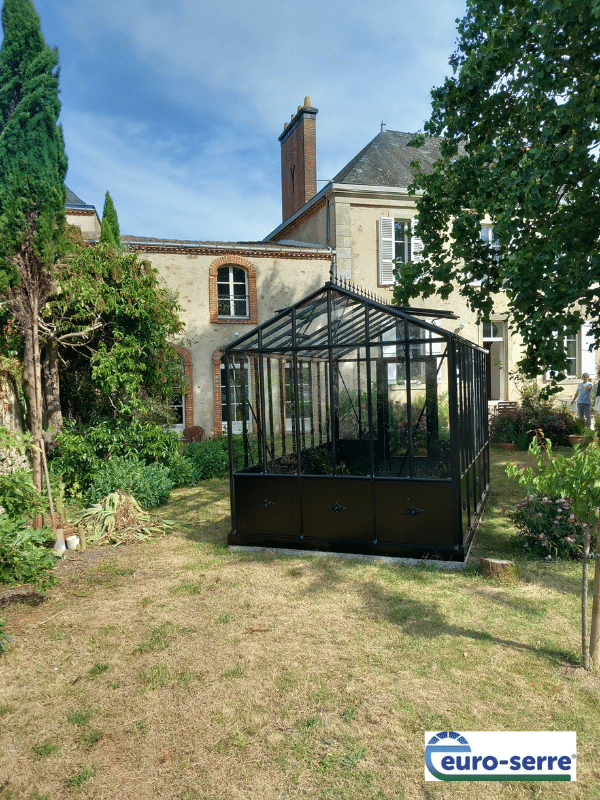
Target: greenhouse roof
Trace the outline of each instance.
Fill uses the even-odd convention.
[[[298,352],[305,358],[325,358],[330,348],[334,348],[339,355],[379,339],[388,331],[395,330],[400,320],[428,331],[428,339],[432,336],[445,340],[455,335],[427,320],[448,319],[457,319],[456,315],[449,311],[400,307],[387,304],[347,282],[340,283],[329,283],[283,311],[224,348],[224,352],[232,354],[245,354],[258,353],[282,355]]]

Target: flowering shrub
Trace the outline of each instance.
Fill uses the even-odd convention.
[[[551,441],[554,446],[569,446],[568,436],[577,432],[578,428],[578,420],[569,411],[557,409],[546,403],[538,403],[534,405],[530,403],[523,403],[522,407],[507,410],[496,416],[492,422],[490,431],[491,441],[496,443],[511,442],[516,442],[521,434],[541,429],[545,437]],[[529,439],[533,438],[533,433],[529,433]]]
[[[562,558],[577,559],[581,557],[583,551],[584,533],[572,510],[572,501],[564,498],[553,499],[547,496],[529,495],[515,505],[509,516],[515,524],[518,532],[513,538],[514,542],[534,558],[543,558],[547,560]]]
[[[527,431],[528,428],[522,408],[515,408],[513,409],[508,409],[497,415],[492,422],[490,431],[491,441],[497,443],[510,443],[515,441],[515,436]]]

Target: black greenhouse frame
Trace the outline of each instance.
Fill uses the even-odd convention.
[[[347,284],[329,283],[224,348],[223,420],[229,436],[232,528],[228,545],[315,550],[465,562],[489,489],[489,437],[486,383],[486,350],[435,324],[436,318],[457,319],[452,313],[387,305]]]

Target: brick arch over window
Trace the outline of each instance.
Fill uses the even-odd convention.
[[[210,322],[221,324],[251,324],[256,325],[258,322],[257,303],[256,270],[252,262],[240,256],[233,254],[226,254],[216,258],[209,267],[209,296]],[[218,292],[217,281],[219,269],[226,266],[241,267],[246,273],[248,289],[248,309],[249,313],[247,317],[241,317],[219,316],[218,309]]]
[[[184,395],[184,427],[189,428],[194,426],[194,405],[193,382],[193,364],[192,357],[188,350],[180,346],[176,345],[174,348],[182,360],[183,369],[183,373],[186,389]]]

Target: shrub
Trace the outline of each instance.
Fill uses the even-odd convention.
[[[178,434],[171,431],[165,431],[159,424],[152,422],[143,422],[137,419],[100,419],[92,427],[80,428],[68,421],[57,437],[58,444],[51,456],[51,468],[53,473],[61,475],[70,496],[87,491],[95,474],[101,469],[103,464],[116,457],[132,457],[147,464],[157,463],[169,467],[172,461],[177,459],[180,442]]]
[[[194,469],[191,461],[179,454],[178,454],[168,463],[168,472],[174,488],[194,485]]]
[[[563,498],[553,499],[547,496],[529,495],[515,505],[509,515],[519,532],[513,537],[513,542],[524,549],[533,557],[549,560],[561,558],[580,559],[583,551],[584,532],[571,511],[572,501]]]
[[[15,585],[25,583],[30,584],[40,591],[44,591],[55,583],[55,577],[52,571],[58,554],[55,550],[45,547],[46,543],[55,541],[52,531],[48,526],[36,531],[29,527],[24,517],[18,518],[10,517],[6,514],[0,514],[0,583]]]
[[[546,437],[556,446],[568,446],[568,436],[577,432],[578,420],[569,411],[556,409],[550,404],[539,401],[535,403],[524,401],[522,407],[514,409],[508,409],[493,419],[490,431],[491,441],[497,443],[511,442],[519,444],[520,449],[526,449],[535,429],[541,429]]]
[[[520,407],[512,409],[508,409],[499,414],[493,419],[490,430],[491,441],[497,443],[511,443],[515,442],[515,437],[528,430],[523,411]]]
[[[147,464],[132,457],[116,457],[105,463],[94,473],[88,490],[86,494],[86,501],[91,505],[97,502],[110,493],[120,490],[132,495],[144,508],[151,508],[163,505],[168,501],[173,484],[169,476],[169,472],[167,468],[157,463]]]
[[[229,454],[227,437],[218,437],[218,438],[186,444],[183,450],[183,456],[191,462],[193,471],[193,482],[197,483],[202,480],[226,477],[229,473]]]
[[[10,473],[0,475],[0,505],[9,517],[31,516],[35,513],[43,511],[46,506],[46,500],[38,492],[33,484],[32,469],[19,468]]]
[[[217,438],[185,444],[182,455],[192,463],[193,470],[192,483],[196,485],[199,481],[214,478],[223,478],[229,476],[229,450],[228,439],[225,435]],[[244,443],[242,435],[234,435],[233,440],[233,448],[234,468],[238,470],[243,469],[245,465]],[[248,439],[249,455],[249,463],[254,463],[258,458],[258,444],[256,438]]]
[[[537,413],[531,416],[529,422],[531,428],[540,429],[543,431],[545,437],[551,441],[554,446],[568,446],[568,436],[577,433],[579,425],[582,422],[585,428],[585,423],[572,415],[570,411],[562,410],[558,411],[550,406],[543,406],[537,409]]]

